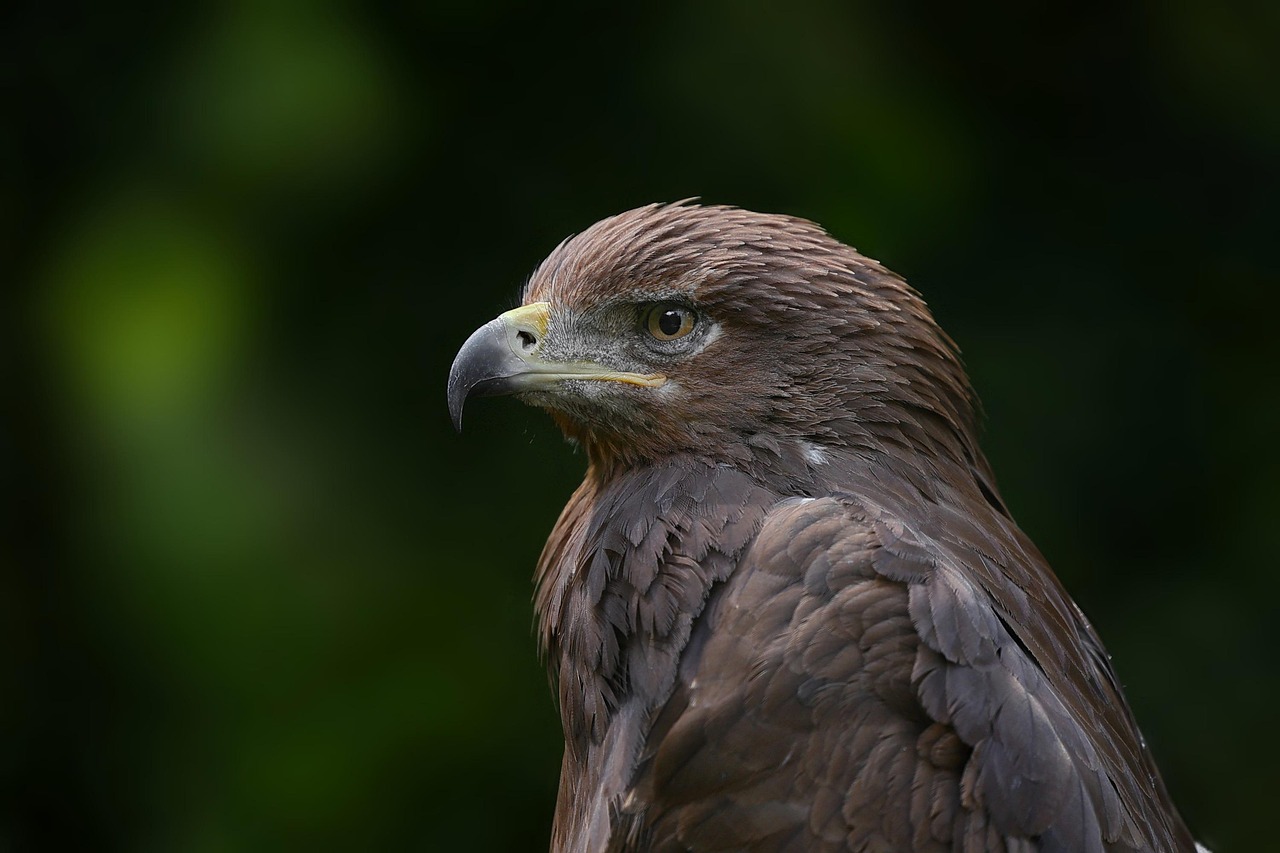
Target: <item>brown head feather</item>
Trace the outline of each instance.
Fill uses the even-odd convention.
[[[678,204],[645,206],[605,219],[557,247],[530,278],[524,301],[549,301],[558,312],[582,314],[613,303],[677,299],[691,303],[719,329],[702,351],[670,365],[666,372],[679,391],[667,394],[636,393],[637,407],[618,419],[604,412],[552,411],[564,431],[585,445],[595,461],[611,465],[687,452],[742,463],[750,440],[760,435],[807,441],[827,450],[872,454],[912,450],[970,465],[981,458],[977,448],[975,402],[954,344],[937,326],[920,296],[902,278],[804,219],[725,207]]]

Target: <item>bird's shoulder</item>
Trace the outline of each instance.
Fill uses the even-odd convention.
[[[895,503],[892,495],[837,493],[825,497],[784,500],[771,508],[730,578],[713,594],[684,651],[676,689],[652,726],[630,793],[629,834],[678,840],[690,849],[724,844],[803,849],[903,849],[1029,849],[1033,840],[1043,850],[1181,849],[1185,843],[1096,636],[1026,538],[1003,516],[935,506],[928,511]]]

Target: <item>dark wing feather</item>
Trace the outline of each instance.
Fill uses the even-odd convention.
[[[775,507],[731,578],[713,596],[689,640],[675,692],[655,719],[617,822],[619,849],[694,850],[1022,851],[1193,850],[1193,845],[1169,805],[1091,629],[1041,564],[1000,566],[1012,560],[1008,547],[975,547],[977,528],[959,519],[948,542],[927,538],[879,505],[859,498],[789,500]]]

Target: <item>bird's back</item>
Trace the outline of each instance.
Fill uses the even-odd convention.
[[[639,590],[677,589],[686,595],[679,606],[695,612],[684,647],[641,680],[628,670],[600,738],[580,737],[582,762],[567,760],[558,817],[564,849],[642,850],[896,850],[1192,851],[1195,847],[1166,794],[1094,632],[1028,541],[997,505],[977,493],[921,496],[888,472],[840,474],[845,486],[820,497],[786,498],[730,469],[690,467],[677,474],[645,474],[647,481],[700,494],[701,501],[638,501],[629,507],[654,506],[632,535],[610,545],[614,589],[634,603]],[[690,580],[692,560],[722,535],[730,510],[768,495],[771,504],[738,555],[716,553],[718,580]],[[652,645],[643,629],[629,639],[624,618],[617,659],[653,668],[627,649]],[[607,513],[575,522],[605,527],[587,538],[609,538]],[[654,534],[646,550],[639,528]],[[610,607],[604,591],[596,607]]]

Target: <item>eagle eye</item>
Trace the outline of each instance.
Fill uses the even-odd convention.
[[[696,315],[692,310],[684,306],[668,303],[661,303],[651,308],[647,316],[646,325],[649,334],[659,341],[671,341],[684,337],[694,330],[696,323]]]

